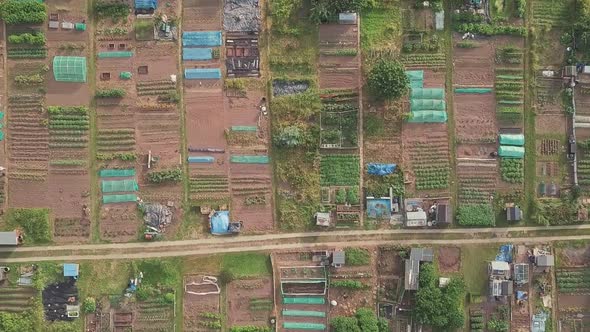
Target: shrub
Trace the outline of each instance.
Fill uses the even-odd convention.
[[[346,193],[346,201],[350,204],[358,204],[359,202],[359,197],[358,188],[356,187],[350,187],[352,188],[347,188]]]
[[[397,99],[401,97],[409,91],[409,80],[405,72],[403,65],[398,61],[392,60],[380,59],[370,71],[367,81],[369,88],[376,97],[382,99]]]
[[[219,276],[219,280],[222,285],[226,285],[230,283],[231,281],[235,280],[235,276],[233,272],[229,269],[223,269],[222,271],[221,269]]]
[[[86,297],[83,302],[82,309],[84,313],[92,313],[96,311],[96,302],[95,298],[91,297]]]
[[[177,168],[176,169],[172,169],[157,171],[155,171],[148,173],[148,181],[151,183],[175,182],[182,181],[182,173],[181,169]]]
[[[273,141],[276,146],[283,147],[291,148],[296,147],[300,145],[304,142],[304,139],[302,131],[298,126],[287,126],[278,130],[278,131],[273,137]]]
[[[346,248],[345,250],[346,264],[351,266],[355,266],[368,265],[370,262],[370,254],[368,250],[360,248]]]
[[[509,35],[524,36],[526,33],[526,28],[518,26],[501,25],[497,25],[474,23],[464,23],[457,26],[457,30],[462,33],[468,32],[478,34],[490,36],[497,35]]]
[[[45,45],[46,41],[45,35],[41,32],[36,32],[32,33],[13,34],[8,36],[8,42],[11,44],[26,44],[30,45],[39,46]]]
[[[174,293],[168,292],[170,293],[166,293],[163,298],[166,303],[170,303],[170,304],[174,303],[175,299],[175,297]]]
[[[21,228],[24,232],[24,238],[27,243],[47,243],[51,241],[51,231],[49,221],[49,214],[47,209],[29,209],[23,208],[21,209],[10,209],[8,212],[8,224],[12,226]]]
[[[26,24],[40,24],[44,22],[46,17],[46,5],[35,0],[7,0],[0,4],[0,17],[4,20],[7,25]]]
[[[96,94],[96,98],[121,98],[125,96],[127,92],[123,89],[119,88],[112,88],[110,89],[101,89],[97,90]]]
[[[383,119],[375,115],[371,114],[370,114],[365,115],[365,116],[363,124],[364,130],[365,135],[370,136],[379,136],[383,134],[384,130],[384,123]]]
[[[130,12],[130,8],[128,4],[124,3],[113,3],[105,1],[96,1],[94,8],[95,15],[99,18],[110,18],[114,20],[118,20],[124,18],[128,16]]]
[[[368,287],[368,286],[357,280],[338,280],[334,281],[330,281],[330,287],[340,288],[355,289],[363,289]]]
[[[346,201],[346,193],[345,189],[341,188],[340,188],[336,191],[336,195],[335,200],[336,204],[344,204]]]

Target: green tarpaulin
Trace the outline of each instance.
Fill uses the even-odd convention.
[[[235,156],[231,156],[230,158],[230,162],[233,163],[237,163],[256,164],[268,164],[269,160],[268,156],[255,156],[241,155],[237,155]]]
[[[122,79],[127,80],[132,78],[132,73],[127,71],[123,71],[125,72],[121,72],[119,77]]]
[[[445,109],[445,103],[443,100],[421,99],[411,99],[410,104],[410,109],[412,112],[419,111],[426,111],[424,110],[433,111],[444,111]]]
[[[524,146],[525,140],[524,135],[522,134],[501,134],[499,140],[501,145],[523,146]]]
[[[255,126],[232,126],[230,131],[250,132],[255,132],[257,131],[257,127]]]
[[[282,311],[283,316],[304,317],[326,317],[326,313],[323,311],[316,311],[296,310],[288,310],[286,309]]]
[[[412,89],[417,88],[422,88],[423,86],[424,75],[424,71],[420,70],[415,70],[417,71],[406,71],[407,76],[410,81],[410,85]]]
[[[85,31],[86,29],[86,24],[84,23],[75,23],[75,30],[81,31]]]
[[[136,175],[136,173],[135,169],[104,169],[99,171],[99,176],[102,177],[131,177]]]
[[[135,202],[137,201],[137,196],[134,194],[124,194],[120,195],[103,195],[103,204],[114,203]]]
[[[512,146],[501,145],[499,148],[498,153],[500,157],[509,158],[518,158],[520,159],[524,157],[524,153],[525,151],[524,147]]]
[[[283,304],[325,304],[325,298],[323,297],[284,297],[283,300]]]
[[[412,88],[411,91],[410,98],[413,99],[425,99],[440,100],[444,100],[444,89],[440,88]]]
[[[122,192],[131,192],[139,190],[136,180],[125,180],[107,181],[103,180],[101,184],[101,189],[103,193]]]
[[[419,111],[411,112],[411,115],[407,122],[414,123],[445,123],[448,119],[446,111],[435,111],[427,110],[425,111]]]
[[[485,94],[490,93],[494,90],[491,88],[455,88],[454,92],[458,94]]]
[[[326,328],[325,324],[315,323],[314,323],[292,322],[283,322],[283,328],[286,329],[308,330],[325,330]]]
[[[110,52],[99,52],[98,54],[98,58],[129,58],[133,56],[133,52],[127,51],[114,51]]]

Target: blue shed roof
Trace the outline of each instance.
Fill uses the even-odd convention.
[[[214,234],[225,234],[229,233],[229,211],[218,211],[214,213],[214,214],[210,219],[210,223],[211,233]]]
[[[157,7],[157,0],[135,0],[135,8],[138,9],[156,9]]]
[[[63,268],[64,273],[64,277],[78,277],[79,273],[79,264],[67,263],[65,264],[64,265],[64,270]]]

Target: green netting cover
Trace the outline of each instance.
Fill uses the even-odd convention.
[[[127,80],[132,78],[132,73],[127,71],[123,71],[125,72],[121,72],[119,76],[122,80],[123,79]]]
[[[55,80],[59,82],[87,82],[87,72],[86,59],[85,57],[65,56],[55,56],[53,60],[53,71]]]
[[[412,89],[417,88],[423,88],[424,71],[420,70],[415,70],[417,71],[406,71],[407,76],[410,81],[410,85]]]
[[[103,204],[114,203],[135,202],[137,201],[137,196],[134,194],[124,194],[120,195],[103,195]]]
[[[325,304],[325,298],[323,297],[284,297],[283,300],[283,304]]]
[[[75,30],[81,31],[85,31],[86,29],[86,24],[84,23],[75,23]]]
[[[133,52],[127,51],[115,51],[111,52],[99,52],[98,54],[98,58],[129,58],[133,56]]]
[[[136,181],[134,179],[130,180],[123,180],[107,181],[103,180],[101,185],[101,189],[103,193],[122,192],[129,192],[136,191],[139,189]]]
[[[131,177],[136,175],[136,173],[135,169],[102,169],[104,170],[100,170],[99,175],[101,177]]]
[[[498,153],[500,157],[509,158],[518,158],[520,159],[524,157],[524,153],[525,151],[524,147],[514,146],[501,145],[499,148]]]
[[[446,111],[426,110],[422,111],[411,112],[411,116],[408,120],[408,122],[413,123],[445,123],[448,118]]]
[[[231,129],[231,131],[251,132],[255,132],[257,131],[257,127],[255,126],[232,126]]]
[[[490,93],[494,90],[491,88],[455,88],[454,92],[460,94],[485,94]]]
[[[4,140],[4,136],[5,136],[3,131],[0,131],[0,141],[3,141]]]
[[[322,311],[317,311],[297,310],[288,310],[286,309],[282,311],[283,316],[287,316],[308,317],[326,317],[326,313]]]
[[[433,110],[444,111],[445,109],[445,101],[441,100],[423,99],[411,99],[410,104],[410,109],[412,112],[417,111],[422,111],[426,110],[433,111]]]
[[[323,324],[315,323],[292,322],[284,322],[282,326],[286,329],[290,329],[311,330],[325,330],[326,328],[327,327]]]
[[[411,91],[410,98],[413,99],[425,99],[440,100],[444,100],[444,89],[440,88],[412,88]]]
[[[269,162],[269,157],[267,156],[255,156],[241,155],[237,155],[235,156],[231,156],[230,158],[230,162],[233,163],[237,163],[256,164],[268,164]]]
[[[525,140],[525,139],[523,134],[501,134],[499,140],[501,145],[523,146],[524,146]]]

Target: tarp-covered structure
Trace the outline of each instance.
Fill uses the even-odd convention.
[[[524,154],[525,150],[524,147],[514,146],[501,145],[498,150],[498,154],[500,157],[509,158],[515,158],[520,159],[524,158]]]
[[[500,144],[503,145],[520,146],[524,146],[525,140],[525,138],[523,134],[501,134],[499,138]]]
[[[103,169],[99,171],[99,176],[102,177],[131,177],[136,175],[136,170],[134,169]]]
[[[410,97],[412,100],[416,99],[439,100],[444,100],[445,98],[444,89],[440,88],[412,88],[411,91]]]
[[[265,156],[247,155],[234,155],[230,157],[230,162],[233,163],[257,164],[268,164],[269,162],[269,157],[264,155]]]
[[[221,77],[221,70],[218,68],[191,68],[189,69],[185,69],[185,78],[189,80],[206,79],[220,79]]]
[[[135,9],[146,10],[155,10],[157,7],[157,0],[135,0]]]
[[[410,108],[411,112],[422,111],[434,111],[432,110],[444,111],[446,107],[444,100],[428,99],[411,99],[410,104]]]
[[[54,79],[59,82],[66,82],[83,83],[87,82],[87,62],[85,57],[69,56],[55,56],[53,60],[53,69]]]
[[[406,71],[406,74],[410,82],[410,86],[412,89],[417,88],[423,88],[424,72],[423,70],[414,70],[412,71]]]
[[[424,111],[419,111],[411,112],[411,116],[408,120],[408,122],[413,123],[445,123],[448,119],[447,113],[444,111],[426,110]]]
[[[377,175],[382,176],[386,175],[391,174],[395,171],[396,167],[396,164],[389,164],[373,163],[369,163],[367,166],[367,173],[373,175]]]
[[[122,192],[131,192],[139,190],[137,182],[133,179],[130,180],[123,180],[107,181],[103,180],[101,184],[101,189],[103,193]]]
[[[114,195],[103,195],[103,204],[116,203],[136,202],[138,197],[134,194],[116,194]]]
[[[183,50],[183,61],[191,61],[208,60],[212,59],[212,49],[210,48],[188,48],[184,47]]]
[[[229,234],[229,224],[230,222],[229,211],[215,211],[210,218],[210,229],[212,234]]]
[[[106,51],[104,52],[99,52],[97,55],[99,59],[110,58],[130,58],[133,56],[133,52],[129,51]]]
[[[222,46],[222,31],[185,31],[182,35],[182,47],[207,47]]]

